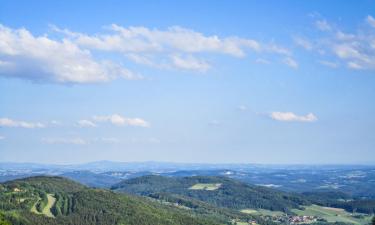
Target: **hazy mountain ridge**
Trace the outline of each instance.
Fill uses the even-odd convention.
[[[375,166],[351,165],[328,165],[319,167],[314,165],[272,165],[250,164],[190,164],[168,163],[149,162],[141,163],[126,163],[106,161],[100,161],[81,165],[53,165],[33,164],[29,168],[30,164],[14,163],[0,163],[0,181],[10,180],[24,177],[40,175],[54,175],[65,176],[82,183],[95,187],[102,187],[109,188],[116,181],[147,175],[157,174],[165,176],[175,177],[198,176],[223,176],[233,178],[251,184],[261,185],[276,188],[280,190],[295,192],[336,191],[346,192],[356,198],[375,198]]]

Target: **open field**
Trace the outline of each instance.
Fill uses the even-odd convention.
[[[31,212],[37,214],[41,214],[36,208],[37,203],[39,202],[40,198],[38,198],[36,202],[35,202],[30,210]]]
[[[340,222],[351,223],[361,225],[365,224],[369,224],[371,219],[371,216],[363,214],[352,214],[341,209],[337,208],[324,207],[316,205],[312,205],[310,206],[306,206],[304,210],[292,209],[292,211],[298,215],[303,216],[316,216],[324,219],[328,221],[329,222]]]
[[[200,183],[196,184],[190,187],[189,189],[194,190],[206,190],[211,191],[216,190],[223,184],[219,183]]]
[[[35,202],[30,211],[36,214],[42,214],[48,217],[54,217],[54,216],[51,211],[51,209],[55,203],[56,202],[56,198],[51,194],[47,194],[48,201],[46,205],[43,209],[42,212],[39,212],[36,208],[36,206],[41,199],[40,198]]]
[[[56,202],[56,198],[51,194],[47,194],[48,202],[46,206],[44,208],[42,213],[48,217],[54,217],[54,216],[51,211],[51,209],[55,203]]]
[[[258,215],[262,215],[275,216],[279,216],[286,215],[283,212],[279,211],[274,211],[263,209],[245,209],[241,210],[242,213]]]

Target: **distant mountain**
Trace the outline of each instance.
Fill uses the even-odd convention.
[[[123,179],[108,175],[101,173],[102,174],[95,173],[88,171],[72,171],[74,172],[69,172],[61,174],[60,176],[68,178],[91,187],[104,188],[108,188],[117,183],[121,181]]]
[[[82,164],[62,165],[49,165],[30,163],[0,163],[0,181],[5,181],[25,177],[43,175],[55,175],[59,176],[67,174],[66,176],[94,187],[108,187],[113,184],[111,177],[115,180],[132,178],[145,175],[150,175],[154,174],[172,177],[203,176],[223,176],[235,179],[250,184],[262,185],[268,187],[272,187],[282,191],[304,193],[302,192],[331,191],[337,191],[346,193],[356,198],[375,199],[375,166],[363,165],[326,165],[322,166],[310,165],[272,165],[250,164],[220,164],[153,162],[126,162],[99,161]],[[86,171],[94,173],[85,175]],[[81,175],[78,171],[84,171]]]
[[[117,224],[151,225],[178,224],[196,225],[203,224],[219,224],[217,221],[206,219],[202,217],[190,215],[186,212],[173,207],[152,202],[145,199],[98,189],[92,189],[67,179],[59,177],[42,177],[40,176],[7,182],[0,185],[0,222],[3,224],[18,224],[31,225],[54,224],[62,225],[67,224],[82,225],[86,225],[98,224],[102,225]]]

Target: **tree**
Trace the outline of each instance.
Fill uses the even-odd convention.
[[[372,225],[375,225],[375,216],[373,216],[372,221]]]
[[[4,215],[0,212],[0,225],[11,225],[10,222],[9,222],[6,220]]]

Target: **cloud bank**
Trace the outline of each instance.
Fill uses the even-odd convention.
[[[124,27],[114,24],[108,27],[104,32],[91,35],[51,26],[52,35],[35,35],[25,28],[15,29],[0,24],[0,76],[21,78],[37,82],[76,83],[84,83],[105,82],[121,78],[130,80],[143,79],[141,75],[126,68],[122,64],[130,62],[160,69],[172,69],[189,71],[204,72],[210,69],[212,65],[206,58],[208,54],[225,55],[238,58],[243,58],[250,52],[257,54],[272,54],[290,58],[292,54],[289,49],[272,43],[264,43],[251,39],[234,36],[222,37],[215,35],[208,35],[189,29],[177,26],[170,27],[164,30],[144,27]],[[122,63],[114,63],[113,58]]]
[[[8,118],[0,118],[0,127],[4,127],[21,128],[25,128],[29,129],[38,128],[45,128],[46,126],[45,124],[38,122],[33,122],[19,121]]]

